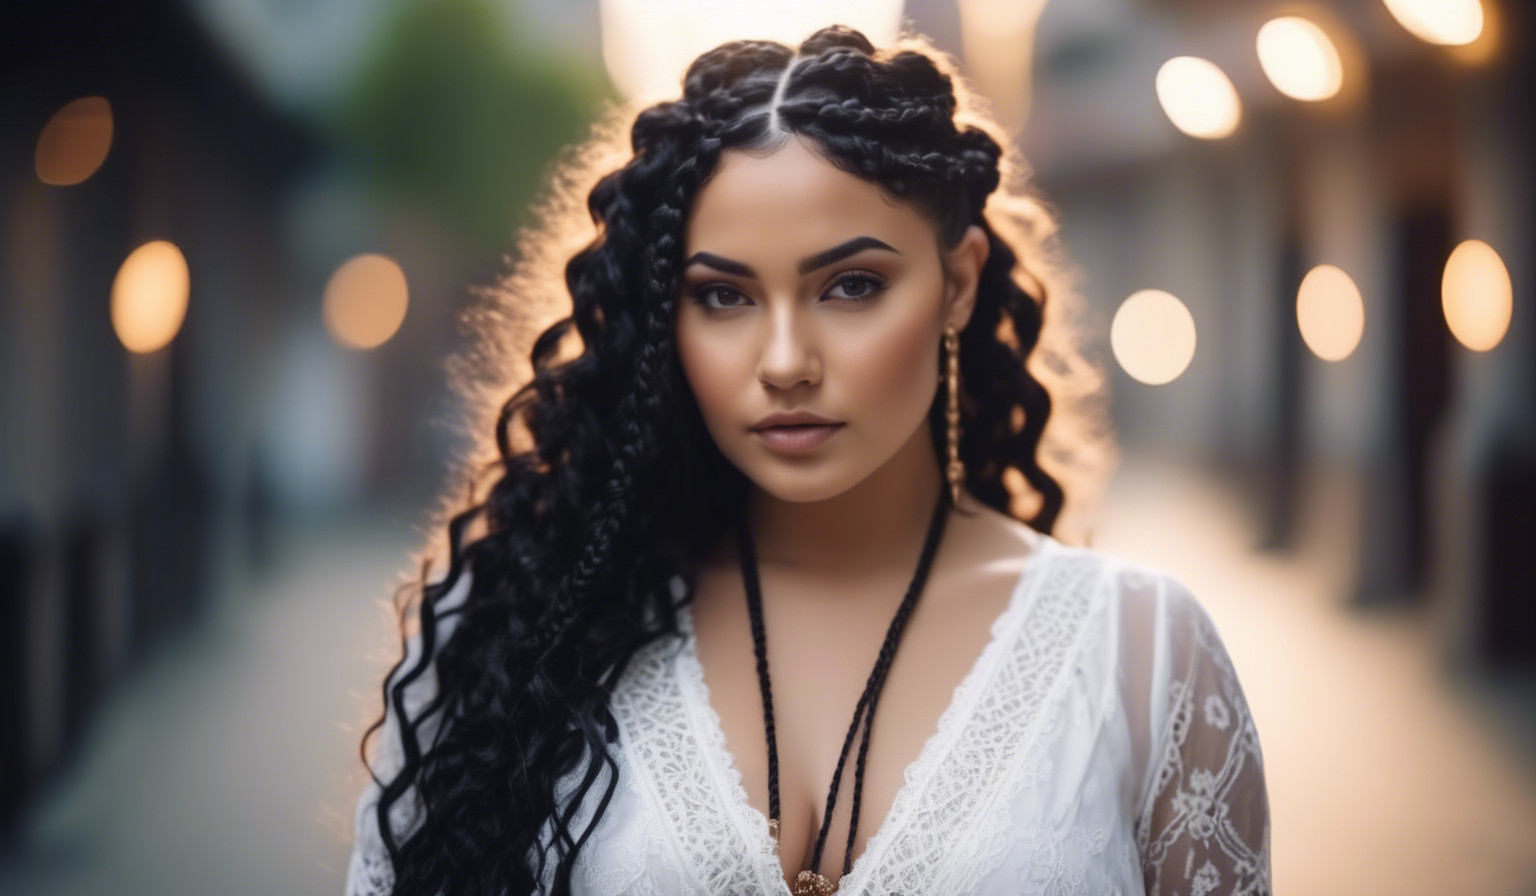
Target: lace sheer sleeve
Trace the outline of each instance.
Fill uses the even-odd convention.
[[[381,795],[380,781],[389,782],[403,765],[403,730],[398,716],[391,705],[380,729],[374,734],[369,762],[374,772],[354,806],[354,840],[348,864],[345,896],[389,896],[394,884],[393,870],[377,822],[376,808]],[[404,700],[411,718],[415,718],[437,692],[436,668],[429,665],[405,690]],[[415,817],[417,806],[409,791],[390,807],[391,827],[398,838],[420,821]],[[458,606],[468,594],[471,575],[466,567],[458,582],[438,604],[439,613]],[[406,639],[407,658],[398,671],[401,675],[413,667],[421,652],[420,635],[417,631]],[[419,727],[416,742],[424,749],[433,740],[435,715]],[[456,615],[440,620],[438,643],[448,640],[458,620]]]
[[[1207,611],[1181,582],[1163,572],[1156,576],[1149,667],[1147,722],[1150,742],[1136,823],[1137,839],[1147,895],[1271,894],[1269,806],[1258,734],[1233,664]]]

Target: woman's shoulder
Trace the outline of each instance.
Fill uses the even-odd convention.
[[[1042,535],[1044,566],[1040,591],[1046,603],[1074,606],[1100,623],[1092,627],[1101,636],[1089,639],[1108,651],[1105,656],[1125,667],[1133,679],[1148,676],[1159,663],[1166,662],[1183,667],[1206,661],[1223,662],[1227,658],[1222,636],[1206,605],[1181,575],[1166,566],[1098,546],[1067,543],[1048,535]]]
[[[1235,679],[1235,671],[1220,630],[1205,602],[1184,576],[1163,565],[1098,547],[1065,544],[1051,539],[1056,555],[1071,558],[1078,568],[1077,579],[1094,582],[1094,593],[1104,611],[1101,642],[1129,680],[1148,687],[1154,682],[1163,688],[1178,680],[1218,674]]]
[[[1065,541],[1048,532],[1038,530],[1017,518],[976,502],[979,512],[966,519],[963,539],[970,543],[970,563],[1005,568],[1017,575],[1033,567],[1044,581],[1041,591],[1060,595],[1074,593],[1106,600],[1119,608],[1122,617],[1152,618],[1158,612],[1180,621],[1198,622],[1208,618],[1203,604],[1182,577],[1163,565],[1136,559],[1121,552],[1093,545]]]
[[[1134,558],[1121,552],[1093,545],[1064,542],[1048,534],[1041,533],[1040,538],[1049,548],[1049,552],[1070,565],[1079,577],[1092,580],[1097,587],[1123,607],[1131,609],[1144,609],[1155,606],[1167,611],[1186,613],[1204,611],[1200,600],[1180,575],[1161,564]]]

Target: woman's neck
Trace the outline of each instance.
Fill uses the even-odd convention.
[[[907,571],[921,550],[941,488],[946,488],[926,426],[920,427],[900,450],[866,479],[835,497],[815,502],[788,502],[754,487],[748,513],[759,563],[803,572],[813,571],[831,578],[862,577],[890,572],[893,563]]]

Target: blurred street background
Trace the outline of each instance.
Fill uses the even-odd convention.
[[[462,436],[443,361],[467,341],[454,316],[504,269],[546,172],[607,101],[675,95],[682,64],[722,40],[759,36],[793,43],[830,22],[850,23],[881,45],[905,23],[955,56],[1018,140],[1055,209],[1086,305],[1090,355],[1110,372],[1122,457],[1092,544],[1177,574],[1207,606],[1239,670],[1261,736],[1270,794],[1276,891],[1314,896],[1531,896],[1536,893],[1536,374],[1533,362],[1532,7],[1518,0],[818,0],[745,9],[697,0],[72,0],[5,5],[0,21],[0,612],[0,895],[341,893],[361,769],[357,742],[377,712],[379,681],[398,649],[389,607]]]

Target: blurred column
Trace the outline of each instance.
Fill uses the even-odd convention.
[[[1288,551],[1296,545],[1299,499],[1302,489],[1302,451],[1307,420],[1303,412],[1302,366],[1307,352],[1299,333],[1295,311],[1297,289],[1306,272],[1306,219],[1303,188],[1308,172],[1308,154],[1315,138],[1306,121],[1277,117],[1254,120],[1250,125],[1279,150],[1280,204],[1275,281],[1260,299],[1269,310],[1264,331],[1269,342],[1271,400],[1266,404],[1265,427],[1259,477],[1263,485],[1259,498],[1261,518],[1257,548]]]
[[[1430,536],[1435,508],[1431,502],[1431,447],[1440,427],[1446,420],[1451,401],[1450,339],[1440,307],[1440,284],[1446,260],[1455,244],[1450,208],[1444,196],[1423,196],[1401,211],[1394,250],[1400,273],[1398,297],[1403,311],[1397,354],[1399,432],[1404,451],[1405,476],[1401,484],[1407,499],[1407,544],[1401,567],[1407,589],[1416,591],[1426,585],[1434,563],[1436,547]]]
[[[123,162],[124,145],[132,141],[119,130],[108,162],[86,182],[59,191],[64,217],[56,239],[57,284],[55,293],[38,299],[57,305],[63,348],[51,361],[51,375],[59,380],[58,422],[62,435],[58,453],[58,493],[49,509],[51,561],[59,564],[56,619],[51,624],[59,649],[53,654],[50,691],[56,694],[56,747],[41,759],[49,769],[60,766],[87,728],[95,705],[119,671],[127,652],[127,563],[124,525],[128,476],[126,358],[109,313],[114,277],[128,250],[128,221],[134,200],[132,177]]]
[[[1263,467],[1265,487],[1261,499],[1263,518],[1258,547],[1265,550],[1289,550],[1295,546],[1298,503],[1301,487],[1301,450],[1304,421],[1301,405],[1301,365],[1305,351],[1297,330],[1294,298],[1298,284],[1306,273],[1301,256],[1301,240],[1293,215],[1287,214],[1287,222],[1279,248],[1280,261],[1276,268],[1277,281],[1267,298],[1273,310],[1272,346],[1274,398],[1270,408],[1268,437],[1265,441],[1267,458]]]
[[[196,449],[193,390],[199,372],[193,317],[216,312],[211,305],[204,268],[189,260],[190,294],[184,323],[167,345],[147,353],[130,353],[127,359],[128,463],[126,522],[132,560],[130,657],[137,658],[156,647],[160,639],[191,618],[204,594],[211,518],[207,512],[207,469]],[[180,174],[198,162],[196,145],[181,123],[165,119],[161,110],[143,106],[134,122],[137,140],[125,152],[133,180],[129,248],[157,238],[176,237],[206,225],[194,218],[189,184]]]
[[[1384,288],[1388,297],[1379,325],[1388,333],[1386,414],[1370,462],[1363,468],[1360,567],[1351,602],[1358,606],[1420,604],[1433,562],[1431,465],[1432,443],[1450,405],[1449,337],[1440,313],[1439,289],[1444,263],[1453,243],[1449,199],[1455,96],[1446,73],[1420,54],[1374,73],[1375,100],[1371,106],[1377,160],[1388,214]]]

